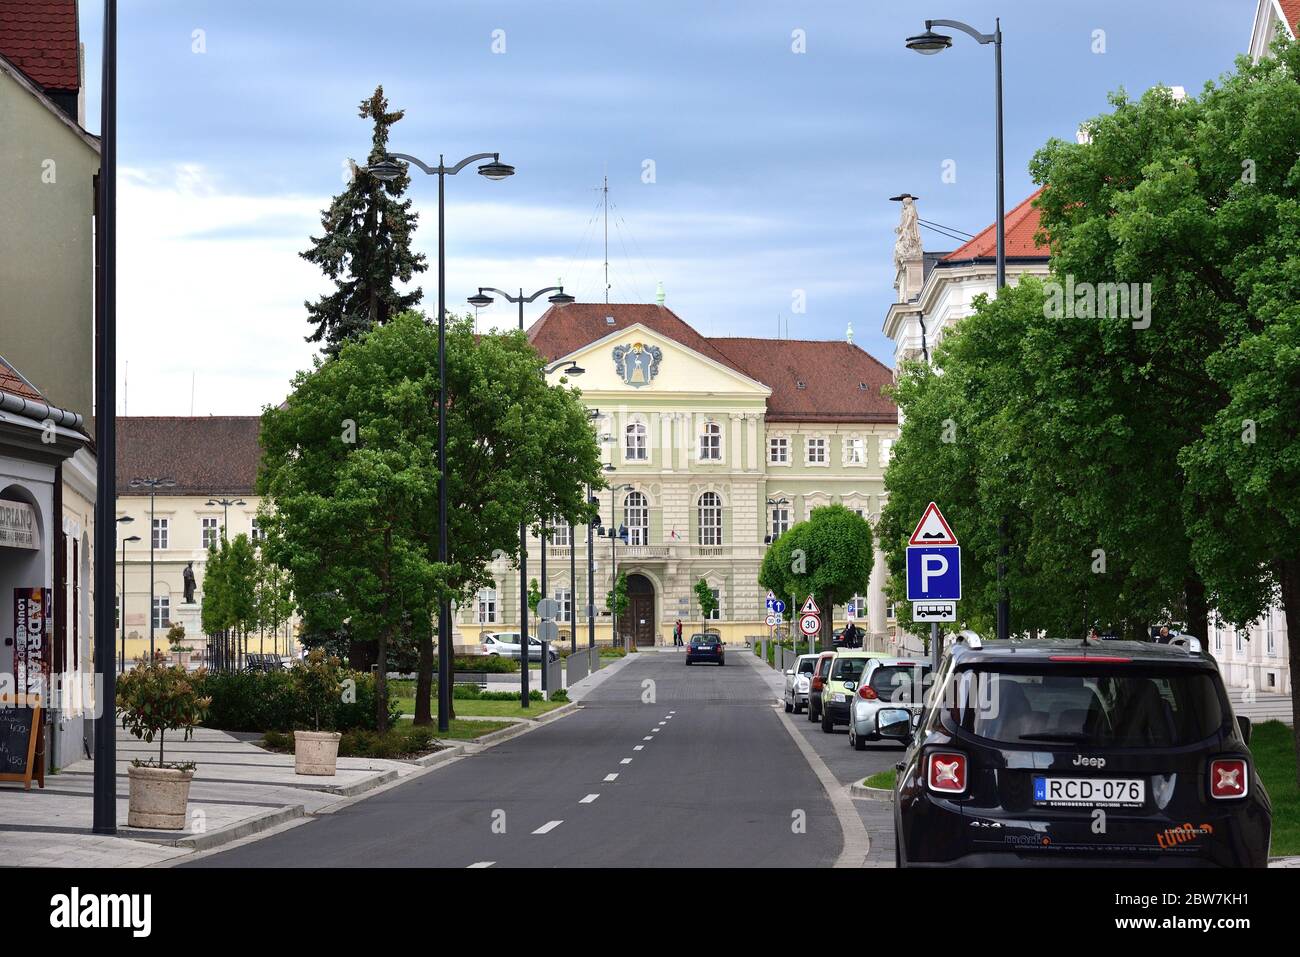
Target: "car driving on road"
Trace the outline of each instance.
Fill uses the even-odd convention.
[[[815,654],[806,654],[798,657],[793,667],[786,670],[783,695],[784,708],[787,713],[801,714],[808,704],[811,678],[819,656]]]
[[[899,769],[894,808],[897,854],[900,865],[1035,866],[1266,866],[1271,827],[1271,805],[1248,749],[1250,721],[1234,716],[1216,664],[1196,643],[1183,647],[1128,641],[981,641],[973,638],[954,645],[942,664],[914,734],[904,710],[880,714],[882,734],[911,740],[910,751]]]
[[[868,663],[871,659],[885,657],[884,653],[855,650],[844,650],[833,653],[829,672],[820,691],[819,717],[822,731],[830,734],[836,725],[848,724],[850,703]]]
[[[879,718],[882,711],[903,708],[912,713],[919,712],[923,698],[924,689],[929,686],[932,667],[928,660],[902,657],[883,657],[869,660],[856,689],[850,699],[849,744],[857,750],[865,750],[868,741],[880,741]]]
[[[725,646],[720,635],[713,632],[693,634],[687,644],[685,656],[685,664],[689,666],[695,662],[708,661],[716,662],[720,666],[725,665]]]

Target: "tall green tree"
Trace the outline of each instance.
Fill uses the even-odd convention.
[[[843,505],[835,504],[812,509],[807,520],[794,525],[771,545],[760,568],[759,584],[779,595],[814,595],[823,612],[821,636],[826,640],[831,632],[834,607],[867,590],[874,558],[872,529],[864,518]],[[799,609],[790,608],[793,617]]]
[[[305,304],[313,331],[306,341],[323,342],[326,354],[336,354],[341,344],[417,305],[423,296],[419,288],[399,292],[398,283],[409,283],[415,274],[428,269],[424,255],[411,252],[410,241],[419,216],[411,210],[412,200],[401,200],[411,181],[406,173],[386,184],[350,160],[352,175],[346,187],[322,214],[322,235],[311,238],[311,247],[300,256],[318,266],[334,284],[334,291]],[[404,116],[403,110],[390,110],[381,85],[360,104],[359,116],[372,122],[372,142],[365,166],[385,158],[392,127]]]
[[[448,562],[438,562],[437,441],[437,332],[417,314],[407,312],[340,349],[338,356],[298,375],[288,401],[263,413],[263,465],[257,487],[275,503],[267,518],[266,555],[286,570],[309,633],[338,632],[346,624],[352,637],[375,643],[381,686],[390,643],[408,633],[420,644],[415,721],[429,722],[434,637],[427,626],[440,600],[463,601],[492,580],[491,563],[499,554],[516,555],[519,523],[557,514],[582,525],[591,515],[583,485],[600,483],[598,447],[576,393],[564,384],[548,385],[542,375],[543,361],[520,332],[475,336],[470,321],[453,317],[447,333]],[[383,728],[387,709],[378,706],[377,720]],[[377,689],[377,702],[386,701],[386,686]]]
[[[707,623],[711,616],[718,610],[719,602],[713,591],[705,578],[701,578],[694,584],[694,591],[702,616],[702,633],[707,633]]]

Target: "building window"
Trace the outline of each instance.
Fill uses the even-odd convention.
[[[771,533],[773,540],[788,531],[790,525],[788,508],[779,506],[771,509]]]
[[[638,491],[631,491],[625,498],[623,523],[627,530],[628,536],[627,545],[648,545],[648,502],[644,494]]]
[[[121,596],[115,596],[115,621],[114,630],[116,631],[122,629],[121,614]]]
[[[648,459],[647,436],[647,430],[645,424],[640,422],[632,422],[625,427],[625,458],[630,461],[644,461]]]
[[[1235,638],[1235,648],[1238,653],[1243,652],[1243,643],[1242,628],[1234,628]]]
[[[497,623],[497,596],[496,589],[492,587],[481,588],[477,597],[477,620],[479,624]]]
[[[771,464],[787,464],[789,460],[788,457],[788,439],[783,436],[775,436],[769,438],[769,460]]]
[[[168,549],[169,527],[169,519],[165,518],[154,518],[152,524],[152,541],[154,549]]]
[[[1275,634],[1273,624],[1273,610],[1271,608],[1266,614],[1265,621],[1266,653],[1271,656],[1275,654]]]
[[[887,468],[892,458],[892,450],[894,439],[882,438],[879,444],[879,464],[882,469]]]
[[[250,537],[252,542],[259,542],[265,540],[265,533],[262,529],[256,516],[251,522],[251,530]]]
[[[847,439],[845,447],[846,464],[853,465],[861,465],[865,463],[865,442],[863,438],[855,436]]]
[[[888,620],[895,620],[896,616],[895,611],[895,604],[891,602],[887,604],[886,613]]]
[[[1221,621],[1217,613],[1210,616],[1210,624],[1213,632],[1214,646],[1216,652],[1221,652],[1223,647],[1222,642]]]
[[[718,588],[709,588],[716,604],[716,609],[705,619],[711,621],[721,621],[722,615],[721,590]]]
[[[570,532],[570,528],[567,522],[562,519],[558,518],[553,520],[549,527],[551,531],[550,543],[557,547],[567,547],[571,545]]]
[[[699,458],[703,461],[721,461],[721,440],[722,430],[720,424],[713,422],[705,423],[704,431],[700,438]]]
[[[567,622],[571,620],[570,616],[572,612],[572,591],[568,588],[557,588],[554,593],[554,599],[560,606],[560,612],[557,621]]]
[[[698,501],[698,511],[699,545],[716,546],[722,544],[722,503],[719,495],[714,492],[706,492],[701,495]]]
[[[826,464],[826,439],[822,437],[809,437],[806,441],[806,458],[808,464]]]
[[[169,596],[155,596],[153,603],[153,619],[152,626],[154,630],[157,630],[169,627],[170,623],[170,600]]]
[[[208,549],[216,546],[218,542],[218,533],[219,535],[218,520],[216,517],[203,517],[201,520],[201,541],[203,549]]]

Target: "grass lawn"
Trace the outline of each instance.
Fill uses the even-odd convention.
[[[458,698],[454,700],[454,709],[457,716],[479,717],[535,718],[559,707],[568,702],[546,701],[530,701],[530,707],[526,710],[520,707],[517,698],[513,701],[464,699]],[[405,719],[413,718],[416,703],[413,696],[398,698]],[[436,714],[436,697],[431,705]]]
[[[895,784],[896,776],[897,772],[893,769],[889,769],[877,773],[867,777],[863,783],[868,787],[892,790]]]
[[[457,718],[450,722],[449,732],[445,734],[438,733],[440,739],[469,740],[476,738],[493,731],[501,730],[503,726],[502,722],[475,720],[468,720]]]
[[[1292,729],[1279,721],[1270,721],[1254,725],[1252,729],[1251,748],[1258,771],[1271,800],[1273,816],[1270,856],[1300,855],[1300,791],[1296,782],[1296,762]]]

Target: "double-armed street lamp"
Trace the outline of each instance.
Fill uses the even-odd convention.
[[[529,708],[529,661],[530,657],[528,627],[529,616],[527,570],[527,522],[520,521],[520,605],[521,707]],[[575,301],[574,297],[565,293],[562,285],[542,288],[525,297],[522,287],[515,296],[494,287],[478,287],[477,293],[466,300],[476,308],[482,308],[492,304],[495,300],[489,293],[493,293],[508,302],[518,304],[518,330],[524,331],[524,305],[535,301],[546,293],[552,293],[546,300],[553,305],[566,305]],[[542,592],[544,598],[546,593],[545,570],[545,524],[543,523],[542,542]],[[581,375],[586,371],[571,361],[566,369],[566,375]],[[547,661],[542,661],[542,674],[545,679]],[[549,374],[557,366],[544,369],[543,374]]]
[[[925,21],[925,32],[905,39],[907,48],[925,55],[934,55],[950,47],[952,43],[952,36],[934,32],[936,26],[958,30],[970,36],[982,45],[992,44],[994,52],[995,86],[996,244],[996,289],[1000,291],[1006,285],[1005,256],[1004,186],[1003,80],[1002,69],[1002,34],[998,17],[993,34],[985,34],[960,21],[943,19]],[[996,618],[996,634],[999,639],[1009,639],[1010,603],[1005,588],[1006,561],[1008,554],[1008,535],[1007,520],[1004,516],[998,524],[999,552],[997,567],[997,578],[999,589]]]
[[[618,616],[614,607],[617,588],[617,571],[616,548],[619,539],[626,544],[629,538],[626,525],[617,525],[616,502],[618,492],[634,490],[634,484],[625,483],[610,487],[611,495],[611,525],[607,531],[611,544],[611,640],[612,646],[618,646]],[[608,463],[603,469],[607,474],[616,471],[616,467]]]
[[[211,498],[205,504],[210,507],[216,507],[218,506],[223,508],[223,521],[221,535],[222,540],[228,539],[228,509],[232,506],[244,506],[247,504],[243,499]]]
[[[789,501],[783,497],[779,499],[767,499],[765,503],[769,506],[784,506],[789,504]],[[774,541],[777,536],[773,527],[769,527],[769,532],[765,537],[764,543],[769,545]],[[769,512],[769,525],[772,525]]]
[[[441,154],[437,166],[431,166],[409,154],[388,152],[381,160],[363,169],[382,183],[392,182],[405,174],[404,161],[438,178],[438,351],[439,377],[438,415],[439,427],[438,462],[439,531],[438,560],[444,567],[448,560],[446,458],[446,353],[445,344],[446,322],[445,286],[445,184],[447,175],[455,175],[472,163],[487,160],[477,167],[478,174],[490,180],[502,180],[514,174],[514,167],[500,162],[498,153],[480,153],[469,156],[452,166],[447,167]],[[449,599],[442,597],[439,601],[438,652],[438,726],[440,732],[449,732],[453,674],[452,631]],[[526,656],[522,667],[527,670]],[[520,655],[528,654],[525,647]]]
[[[121,585],[118,612],[120,619],[121,643],[119,662],[119,673],[125,673],[126,617],[125,605],[126,591],[126,543],[135,542],[142,540],[138,534],[120,538],[122,555],[121,562]],[[116,518],[116,522],[120,525],[133,523],[133,517],[128,515]]]
[[[130,479],[129,488],[148,488],[150,497],[150,521],[149,598],[149,633],[150,661],[154,658],[155,648],[154,624],[155,618],[155,583],[154,576],[155,562],[154,551],[159,538],[155,515],[155,497],[158,489],[174,487],[176,483],[172,478],[149,477]]]

